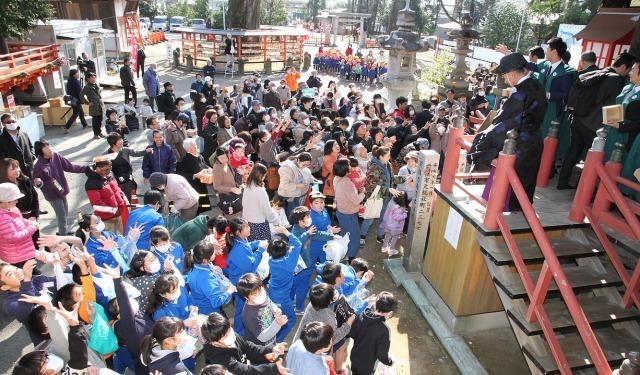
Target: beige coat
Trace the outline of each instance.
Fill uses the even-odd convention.
[[[313,179],[311,172],[308,168],[300,169],[298,167],[296,161],[290,160],[286,160],[281,166],[278,171],[280,178],[280,185],[278,189],[278,194],[283,197],[291,198],[304,196],[307,193],[309,185],[312,183]],[[299,189],[297,185],[299,183],[299,173],[302,177],[302,182],[308,186],[303,189]]]
[[[175,174],[167,174],[167,181],[165,190],[168,201],[173,201],[175,209],[181,210],[190,208],[197,204],[199,199],[199,195],[197,191],[193,189],[187,180],[182,176]]]

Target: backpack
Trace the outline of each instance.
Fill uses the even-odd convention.
[[[583,74],[582,74],[574,84],[570,90],[567,101],[567,106],[570,114],[577,116],[587,116],[595,109],[597,105],[596,101],[598,96],[597,94],[601,84],[607,76],[608,70],[603,69]]]

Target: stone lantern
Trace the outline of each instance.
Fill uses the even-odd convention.
[[[416,64],[416,55],[418,52],[427,51],[431,45],[430,41],[425,38],[421,38],[419,34],[414,31],[416,14],[410,7],[410,1],[406,0],[406,7],[398,12],[397,21],[398,29],[392,32],[387,36],[381,36],[377,38],[378,43],[383,49],[388,50],[388,73],[380,79],[387,89],[389,94],[389,104],[391,108],[395,108],[395,101],[397,97],[404,96],[412,100],[412,102],[419,104],[420,100],[417,90],[417,81],[414,75],[417,69]]]
[[[469,68],[466,63],[466,58],[469,53],[473,52],[469,45],[471,41],[477,39],[482,39],[483,37],[479,32],[472,27],[472,18],[471,18],[468,5],[465,5],[461,13],[460,27],[452,30],[446,34],[450,36],[456,41],[456,46],[452,51],[455,57],[454,65],[450,74],[445,80],[444,87],[439,87],[440,94],[444,96],[447,89],[454,89],[457,95],[464,92],[470,98],[474,94],[468,91],[468,82],[466,81],[469,72]]]

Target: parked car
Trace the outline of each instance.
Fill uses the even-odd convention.
[[[186,18],[181,16],[175,16],[170,18],[170,32],[172,32],[177,31],[174,29],[184,26],[186,23]]]
[[[168,30],[167,25],[167,17],[165,16],[158,16],[154,17],[151,29],[155,31],[160,30],[166,31]]]
[[[206,29],[206,23],[204,19],[197,18],[192,20],[192,27],[195,29]]]

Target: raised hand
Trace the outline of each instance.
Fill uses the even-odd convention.
[[[45,292],[37,296],[33,296],[25,294],[22,294],[20,299],[17,301],[21,302],[35,304],[43,306],[46,310],[50,310],[54,308],[51,300],[49,296]]]
[[[315,225],[311,225],[307,231],[308,234],[311,235],[315,235],[317,231],[317,229]]]
[[[98,238],[97,241],[103,245],[97,249],[101,250],[110,251],[116,248],[117,246],[115,242],[113,237],[109,235],[105,236],[107,237],[102,238]]]
[[[72,311],[68,311],[63,307],[61,302],[58,302],[58,306],[59,308],[55,310],[54,311],[63,317],[67,321],[70,326],[75,326],[79,325],[78,310],[80,306],[80,303],[76,303],[74,306]]]
[[[26,261],[22,268],[22,269],[24,276],[23,281],[27,282],[31,281],[33,274],[33,270],[35,269],[36,263],[35,259],[31,259],[27,261]]]
[[[104,268],[101,269],[101,273],[113,279],[117,279],[120,278],[120,266],[114,267],[116,268],[111,268],[105,264],[103,264]]]
[[[129,234],[128,235],[133,241],[137,241],[139,238],[141,233],[144,229],[144,225],[143,224],[139,224],[136,222],[133,227],[129,230]]]

